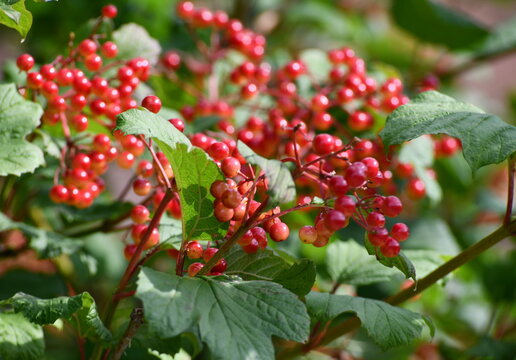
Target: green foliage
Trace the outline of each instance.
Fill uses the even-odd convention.
[[[480,46],[474,50],[474,55],[478,58],[485,58],[497,55],[516,48],[516,18],[512,18],[495,28]]]
[[[213,359],[226,359],[228,354],[237,359],[251,358],[256,359],[274,359],[274,353],[270,337],[272,335],[301,342],[307,340],[309,329],[309,319],[304,304],[293,294],[276,284],[262,281],[225,280],[221,277],[217,278],[184,278],[144,268],[138,278],[136,296],[142,300],[146,318],[152,331],[164,338],[175,336],[194,327],[198,329],[202,341],[206,343],[213,354]]]
[[[311,292],[306,298],[307,307],[310,315],[321,321],[328,321],[339,315],[346,313],[355,313],[359,318],[363,326],[368,334],[378,346],[385,350],[395,347],[408,344],[417,339],[421,338],[423,330],[427,325],[433,334],[434,329],[432,324],[428,319],[421,315],[405,309],[393,306],[381,301],[357,297],[324,293]]]
[[[44,325],[53,324],[57,319],[62,318],[69,320],[74,327],[82,337],[87,337],[94,340],[110,341],[112,337],[110,332],[103,324],[98,314],[95,302],[89,293],[86,292],[72,297],[60,297],[49,299],[40,299],[30,295],[22,293],[17,293],[12,298],[2,301],[1,304],[6,305],[11,305],[13,309],[16,313],[21,313],[30,321],[39,325]]]
[[[295,185],[289,169],[285,164],[278,160],[270,160],[262,157],[254,153],[247,145],[240,141],[237,144],[238,151],[250,164],[257,165],[260,169],[264,171],[265,175],[269,181],[268,186],[268,191],[270,198],[269,207],[277,206],[276,205],[290,202],[294,200],[296,195]]]
[[[392,16],[396,24],[421,40],[446,46],[451,49],[460,49],[472,47],[488,35],[488,31],[474,20],[432,0],[393,0],[391,11]]]
[[[114,32],[112,36],[114,41],[118,47],[118,58],[122,60],[128,60],[137,57],[142,57],[148,59],[152,64],[156,64],[159,55],[161,51],[161,47],[157,40],[153,39],[148,33],[146,29],[139,25],[133,23],[129,23],[122,26]]]
[[[18,176],[27,172],[32,172],[38,167],[44,163],[43,151],[37,146],[25,140],[25,137],[29,134],[39,125],[41,116],[43,111],[40,105],[24,99],[18,92],[14,84],[7,84],[5,85],[0,85],[0,97],[2,100],[0,104],[0,147],[2,150],[0,154],[0,176],[5,176],[11,174]]]
[[[0,313],[0,358],[3,360],[32,360],[44,358],[44,348],[43,331],[41,327],[30,322],[20,314],[6,313]]]
[[[118,117],[117,128],[127,134],[142,135],[153,138],[168,159],[173,169],[176,183],[179,190],[183,225],[183,240],[209,240],[220,237],[225,234],[227,223],[220,223],[213,215],[213,204],[214,198],[208,189],[215,180],[223,180],[224,177],[217,165],[213,162],[203,150],[192,146],[187,137],[158,115],[142,109],[132,109],[123,113]]]
[[[33,18],[31,12],[26,9],[25,4],[25,0],[14,1],[2,0],[0,3],[0,24],[2,24],[17,31],[20,35],[22,37],[22,41],[24,41],[32,25]]]
[[[443,133],[461,139],[465,158],[473,171],[485,165],[499,163],[516,151],[516,128],[504,122],[498,117],[491,114],[487,114],[473,105],[461,102],[435,91],[427,91],[417,96],[409,103],[400,107],[390,114],[385,127],[380,134],[386,147],[414,139],[422,135]]]

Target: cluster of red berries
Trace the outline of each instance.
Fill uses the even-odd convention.
[[[190,241],[185,248],[186,256],[190,259],[201,259],[207,262],[218,252],[218,249],[213,247],[207,247],[205,250],[199,242],[195,241]],[[223,274],[227,267],[227,263],[225,259],[221,258],[215,265],[211,270],[208,275],[215,276]],[[188,267],[187,271],[189,276],[194,276],[203,268],[204,264],[200,262],[192,262]]]

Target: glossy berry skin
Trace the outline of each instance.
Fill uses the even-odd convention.
[[[190,277],[192,277],[196,276],[199,271],[204,267],[204,264],[197,262],[195,263],[191,263],[193,264],[189,265],[187,272]]]
[[[227,183],[221,180],[216,180],[218,181],[213,182],[210,188],[210,193],[217,199],[221,199],[223,194],[225,193],[225,191],[229,189],[229,187]]]
[[[50,197],[53,202],[58,203],[65,203],[68,201],[69,197],[69,193],[68,188],[62,185],[55,185],[51,188],[50,193]]]
[[[409,197],[413,200],[417,200],[421,199],[425,196],[426,192],[426,186],[424,182],[420,179],[414,178],[408,181],[407,185],[406,190]]]
[[[368,113],[363,111],[356,111],[352,113],[348,119],[348,124],[351,129],[355,131],[364,131],[370,129],[374,124],[374,120],[371,114]]]
[[[109,4],[110,5],[105,5],[102,9],[102,16],[106,17],[107,18],[114,18],[117,16],[117,12],[118,12],[117,8],[115,5]]]
[[[229,148],[225,143],[221,142],[213,142],[215,143],[211,144],[208,150],[209,155],[216,161],[221,161],[225,158],[229,156],[230,152]]]
[[[259,244],[257,240],[256,239],[252,238],[250,243],[248,245],[242,246],[242,250],[246,253],[249,254],[253,254],[257,252],[259,248]]]
[[[220,259],[218,263],[212,268],[211,273],[213,275],[219,275],[223,273],[227,268],[227,264],[226,260],[222,258],[223,259]]]
[[[337,210],[331,210],[325,215],[324,220],[325,226],[332,232],[334,232],[346,226],[346,219],[345,215],[341,212]]]
[[[176,118],[173,118],[168,120],[170,124],[172,124],[175,128],[181,132],[184,132],[185,126],[184,122],[180,119]]]
[[[221,203],[220,203],[215,206],[214,211],[214,215],[217,219],[218,221],[222,222],[226,222],[232,219],[234,215],[234,210],[226,207]]]
[[[136,179],[133,183],[133,191],[138,195],[143,196],[148,195],[152,188],[152,186],[149,180],[138,178],[140,179]]]
[[[398,216],[401,212],[403,208],[401,201],[398,197],[394,196],[388,196],[384,198],[384,199],[381,210],[384,215],[390,217],[394,217]]]
[[[349,187],[347,182],[342,176],[338,175],[332,177],[329,181],[329,185],[330,189],[335,196],[340,197],[346,195],[349,190]]]
[[[198,259],[202,257],[203,255],[203,251],[204,251],[202,246],[199,242],[195,241],[190,241],[186,246],[186,253],[189,259]]]
[[[370,243],[375,246],[382,246],[387,240],[389,234],[387,230],[388,229],[386,229],[382,227],[372,227],[368,232],[367,236]]]
[[[156,96],[152,95],[147,95],[142,101],[142,106],[148,110],[154,113],[158,113],[160,111],[162,104],[160,99]]]
[[[391,237],[400,242],[407,240],[410,235],[410,233],[409,229],[407,225],[403,223],[397,223],[395,224],[394,224],[391,230]]]
[[[350,187],[354,188],[359,187],[363,185],[367,178],[366,173],[366,166],[359,162],[354,163],[347,168],[345,172],[345,178]]]
[[[128,262],[129,262],[136,252],[137,248],[137,245],[133,244],[127,244],[124,248],[124,256]]]
[[[269,233],[273,241],[280,242],[286,240],[288,237],[290,232],[288,226],[284,223],[282,221],[271,226]]]
[[[335,141],[334,137],[328,134],[319,134],[313,139],[313,143],[312,144],[314,152],[318,155],[326,155],[331,153],[334,149],[335,145]]]
[[[126,169],[130,169],[133,165],[135,160],[135,156],[132,153],[125,151],[121,153],[120,153],[117,158],[117,163],[121,168]]]
[[[356,208],[355,200],[352,197],[348,196],[344,196],[337,198],[335,201],[334,208],[339,211],[343,213],[346,217],[351,217],[354,212]]]
[[[218,249],[216,248],[210,247],[205,250],[203,254],[203,259],[206,263],[207,262],[218,252]]]
[[[239,160],[234,157],[228,157],[224,159],[223,159],[221,163],[221,169],[226,177],[231,178],[237,175],[241,169],[241,165]]]
[[[316,241],[317,237],[317,230],[312,226],[303,226],[299,231],[299,237],[301,242],[307,244],[312,244]]]
[[[91,55],[95,53],[97,49],[97,45],[94,41],[89,39],[86,39],[82,41],[81,42],[78,47],[79,53],[83,56],[87,57],[85,56]]]
[[[31,55],[27,54],[22,54],[17,58],[16,63],[17,67],[21,70],[23,71],[27,71],[31,69],[34,65],[35,63],[34,59]]]
[[[165,53],[161,59],[161,62],[164,67],[171,70],[175,70],[179,68],[181,61],[180,55],[178,53],[171,51],[169,51]]]
[[[117,45],[114,42],[108,41],[102,45],[101,50],[102,55],[106,58],[109,59],[116,57],[118,53],[118,49]]]
[[[222,202],[227,208],[234,209],[238,207],[241,203],[242,201],[242,197],[239,192],[235,189],[227,189],[223,194],[221,198]]]
[[[150,217],[150,213],[148,209],[148,208],[143,205],[135,205],[131,211],[130,216],[133,221],[137,224],[143,224],[148,221]]]
[[[386,241],[380,248],[381,253],[386,257],[390,258],[398,255],[400,251],[400,246],[398,242],[395,239],[388,237]]]
[[[380,213],[376,212],[372,212],[367,215],[366,220],[368,226],[375,227],[383,227],[385,224],[385,216]]]

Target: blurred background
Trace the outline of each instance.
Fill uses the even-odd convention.
[[[272,64],[281,64],[305,49],[316,48],[326,50],[344,46],[352,47],[370,64],[380,67],[394,76],[400,76],[407,85],[407,94],[413,96],[424,78],[437,75],[441,83],[440,91],[477,106],[515,124],[516,110],[516,0],[443,0],[431,2],[427,0],[234,0],[194,1],[213,9],[223,9],[252,29],[268,37],[267,58]],[[352,339],[338,339],[327,351],[309,354],[308,359],[489,359],[516,360],[516,254],[513,241],[508,240],[463,268],[447,280],[446,287],[434,286],[407,307],[431,316],[438,330],[433,341],[420,343],[383,353],[368,341],[362,332]],[[452,157],[437,160],[435,166],[443,192],[442,203],[436,206],[422,205],[415,216],[407,220],[413,230],[409,247],[435,250],[444,258],[449,257],[478,240],[499,225],[505,209],[506,173],[502,166],[485,168],[473,178],[460,153]],[[129,22],[139,23],[166,49],[178,48],[187,51],[194,48],[193,42],[174,15],[176,0],[61,1],[45,3],[27,1],[26,5],[33,15],[33,26],[23,44],[17,31],[0,26],[0,66],[4,69],[12,68],[12,61],[23,52],[31,53],[38,63],[49,62],[65,49],[71,32],[80,34],[88,20],[97,16],[102,6],[113,2],[120,12],[115,21],[116,26]],[[0,298],[10,297],[14,292],[30,289],[32,294],[42,296],[61,294],[64,285],[52,276],[43,264],[30,276],[31,282],[19,283],[27,269],[19,269],[17,265],[3,263],[0,267]],[[90,250],[106,278],[99,279],[84,270],[84,286],[98,280],[108,290],[125,266],[119,247],[106,252],[106,239],[91,239]],[[403,284],[401,281],[357,288],[357,294],[380,299],[394,292]],[[298,241],[292,241],[289,250],[323,263],[326,249],[302,248]],[[63,350],[63,344],[56,340],[55,348],[51,342],[47,345],[55,359],[72,359],[74,355]],[[135,352],[131,358],[142,359],[144,355]],[[290,221],[302,223],[305,219],[301,216]],[[11,76],[8,69],[3,75],[6,81]],[[320,273],[322,287],[327,274]],[[354,235],[345,233],[344,240]]]

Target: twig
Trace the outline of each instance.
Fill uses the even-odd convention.
[[[509,157],[508,164],[508,185],[507,204],[506,211],[504,219],[504,224],[507,225],[510,223],[511,219],[514,199],[514,190],[515,170],[516,157],[514,159]]]
[[[130,344],[131,340],[134,336],[143,323],[143,308],[139,307],[136,307],[131,314],[131,320],[122,338],[116,348],[114,354],[112,358],[114,360],[119,360],[123,354],[125,350]]]

